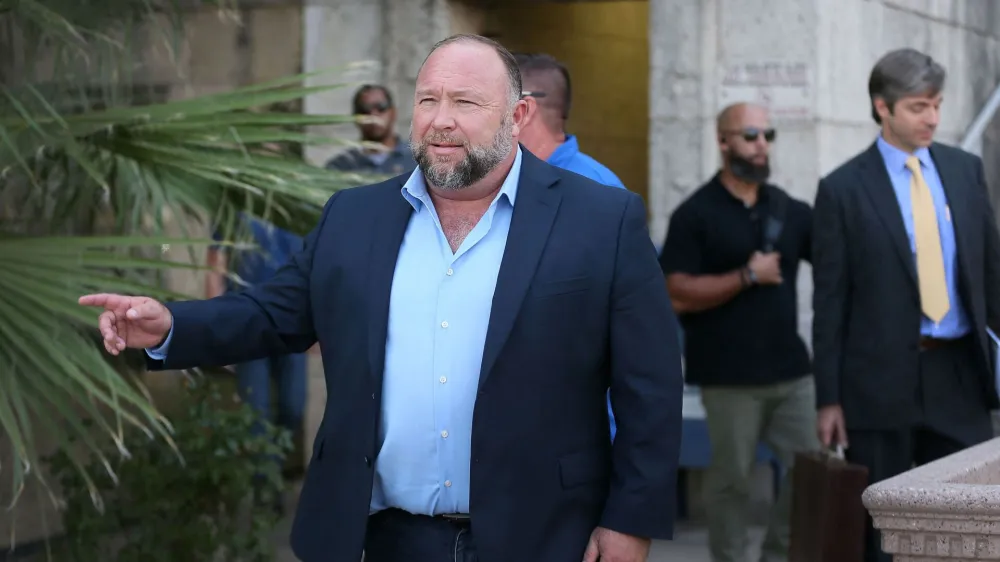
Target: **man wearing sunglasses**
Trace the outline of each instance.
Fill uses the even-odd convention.
[[[685,333],[686,382],[701,389],[712,452],[704,493],[708,521],[709,545],[713,562],[747,562],[748,508],[751,472],[757,458],[758,443],[765,442],[784,467],[790,467],[796,452],[817,449],[814,383],[807,349],[798,332],[797,290],[796,281],[800,261],[810,259],[811,210],[806,203],[793,199],[783,190],[767,182],[770,174],[769,149],[776,136],[764,107],[738,103],[723,110],[718,116],[717,135],[723,168],[677,208],[671,218],[661,260],[669,292]],[[765,562],[787,560],[791,486],[785,482],[771,513],[760,559]]]
[[[380,85],[366,84],[357,89],[352,101],[353,113],[358,119],[357,126],[364,146],[355,147],[333,158],[326,164],[326,168],[346,172],[398,175],[411,172],[416,166],[409,144],[395,132],[396,111],[391,94],[386,87]]]

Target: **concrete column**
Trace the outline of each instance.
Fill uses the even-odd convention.
[[[694,2],[686,0],[651,0],[649,7],[650,74],[649,81],[649,180],[648,191],[651,235],[658,246],[665,236],[669,214],[700,181],[703,168],[703,132],[713,109],[705,104],[703,92],[707,84],[702,71],[703,65],[704,40],[714,39],[714,19],[707,17],[715,12],[717,0]]]
[[[391,90],[397,101],[397,131],[404,136],[408,136],[412,112],[412,104],[417,74],[424,59],[434,44],[450,35],[450,8],[448,0],[383,0],[384,8],[382,14],[385,33],[382,38],[385,71],[383,75],[384,84]]]
[[[304,73],[323,72],[323,74],[309,78],[305,83],[309,86],[343,83],[343,87],[307,97],[304,101],[304,112],[308,114],[348,114],[351,110],[351,98],[356,87],[365,82],[381,82],[383,78],[383,10],[381,1],[363,0],[317,0],[303,4],[303,69]],[[351,124],[332,126],[315,127],[313,133],[336,138],[353,140],[357,138],[356,128]],[[306,158],[315,165],[322,165],[341,149],[335,145],[306,147]]]

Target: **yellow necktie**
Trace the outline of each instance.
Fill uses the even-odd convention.
[[[940,322],[950,308],[938,223],[931,193],[923,177],[918,157],[910,156],[905,163],[911,174],[910,190],[916,251],[916,259],[922,312],[934,322]]]

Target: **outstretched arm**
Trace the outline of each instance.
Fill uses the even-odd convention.
[[[316,341],[310,300],[310,281],[315,250],[331,208],[338,195],[334,195],[327,203],[318,224],[305,239],[303,249],[292,257],[270,280],[247,291],[227,294],[210,300],[173,302],[166,305],[173,317],[172,328],[165,341],[159,348],[148,350],[147,366],[153,370],[229,365],[270,356],[306,352]]]

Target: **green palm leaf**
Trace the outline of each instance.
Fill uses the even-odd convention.
[[[315,224],[323,204],[334,192],[377,179],[317,168],[285,153],[288,144],[328,143],[332,140],[303,132],[309,126],[350,122],[352,117],[340,115],[305,115],[264,109],[343,85],[303,87],[306,75],[292,76],[223,93],[157,104],[133,105],[115,94],[129,77],[111,67],[96,73],[106,109],[89,109],[80,84],[50,80],[61,75],[57,65],[51,76],[24,80],[0,80],[0,279],[0,435],[13,452],[14,464],[0,467],[0,475],[11,484],[15,502],[30,477],[45,483],[37,447],[44,436],[63,447],[79,446],[99,457],[110,474],[116,463],[100,456],[108,439],[118,444],[119,454],[128,455],[122,440],[125,426],[136,426],[153,438],[170,440],[170,424],[156,409],[135,374],[141,367],[141,351],[116,359],[103,352],[96,329],[97,312],[76,305],[79,295],[95,291],[147,295],[163,299],[187,298],[164,289],[161,276],[168,270],[201,268],[192,261],[164,260],[160,246],[192,250],[204,244],[205,225],[213,225],[229,240],[242,240],[239,215],[259,218],[302,235]],[[0,15],[56,53],[56,61],[78,73],[81,60],[96,69],[95,45],[124,58],[128,39],[104,31],[167,9],[171,0],[0,0]],[[171,224],[181,227],[181,238],[166,236]],[[95,505],[101,505],[96,488],[90,483]],[[0,77],[10,77],[9,68],[0,68]]]

